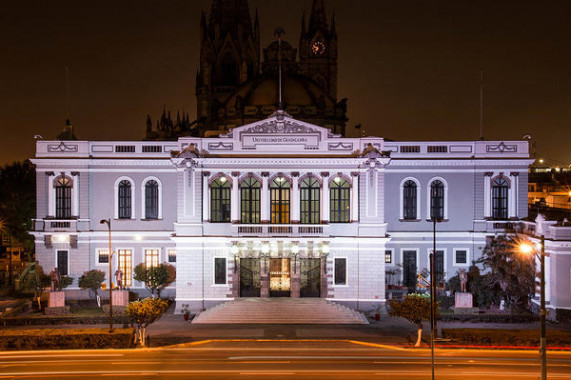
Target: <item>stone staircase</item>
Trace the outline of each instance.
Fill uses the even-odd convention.
[[[369,324],[368,320],[362,313],[344,306],[318,298],[241,298],[236,300],[218,305],[200,313],[192,320],[192,324],[362,324]]]

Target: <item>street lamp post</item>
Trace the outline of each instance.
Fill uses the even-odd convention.
[[[113,330],[113,317],[112,304],[113,306],[112,299],[112,262],[111,239],[111,219],[102,219],[99,224],[106,224],[108,228],[109,244],[108,256],[109,268],[109,327],[111,333]]]
[[[435,335],[437,327],[436,316],[436,306],[435,301],[436,293],[435,268],[436,240],[436,225],[439,220],[440,219],[432,217],[433,225],[433,248],[430,254],[430,292],[430,296],[431,336],[431,361],[432,379],[436,378],[435,377],[434,358],[434,347]]]
[[[541,235],[540,242],[540,252],[538,253],[536,248],[529,244],[523,244],[519,247],[521,251],[527,254],[534,254],[535,256],[539,255],[540,267],[540,345],[539,349],[541,365],[541,380],[546,380],[547,378],[546,340],[546,318],[545,295],[545,242],[544,235]]]

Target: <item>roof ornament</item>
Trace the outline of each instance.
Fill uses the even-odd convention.
[[[279,111],[283,111],[282,92],[282,77],[281,54],[281,37],[284,33],[285,35],[285,30],[281,27],[277,27],[274,32],[274,37],[275,35],[278,39],[278,80],[279,86],[278,101],[278,113],[280,112]]]

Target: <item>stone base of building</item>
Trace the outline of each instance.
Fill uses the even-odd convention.
[[[62,307],[46,307],[44,310],[44,314],[47,315],[53,316],[66,315],[70,313],[70,306],[64,306]]]
[[[380,309],[381,315],[387,315],[386,300],[371,301],[369,300],[336,300],[332,298],[327,298],[328,301],[340,304],[347,307],[361,312],[367,315],[374,315],[379,307]]]
[[[125,315],[126,313],[126,306],[118,306],[114,305],[112,310],[114,315]],[[102,307],[103,311],[105,314],[109,314],[109,305],[103,305]]]

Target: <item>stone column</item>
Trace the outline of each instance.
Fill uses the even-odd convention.
[[[300,264],[299,255],[292,255],[290,266],[290,279],[291,283],[290,298],[300,298]]]
[[[73,186],[72,189],[72,216],[77,217],[79,217],[79,172],[73,172],[71,173]]]
[[[54,180],[55,176],[54,172],[46,172],[47,180],[47,188],[48,194],[47,192],[48,200],[48,209],[47,216],[52,217],[56,216],[55,215],[55,197]]]
[[[202,216],[203,222],[208,222],[210,219],[210,201],[209,197],[210,193],[209,188],[209,179],[210,173],[208,172],[203,172],[203,200],[202,198],[203,206],[203,212]]]
[[[266,172],[261,173],[262,177],[262,186],[260,199],[261,203],[261,223],[270,223],[270,201],[269,178],[269,174],[270,173]]]
[[[494,174],[491,172],[488,172],[484,173],[484,218],[488,218],[491,217],[491,176]]]
[[[290,203],[291,201],[291,211],[292,209],[291,218],[291,224],[300,223],[300,214],[299,179],[299,172],[292,172],[291,175],[292,179],[291,196]]]
[[[239,186],[239,178],[240,172],[231,172],[232,179],[231,202],[231,223],[239,223],[240,221],[239,212],[240,214],[239,205],[240,207]]]
[[[509,218],[518,218],[518,212],[517,208],[518,202],[518,188],[519,172],[510,172],[510,179],[511,185],[509,199]]]
[[[321,223],[329,224],[330,219],[330,199],[329,176],[329,172],[323,172],[319,174],[321,174],[322,178],[321,214]]]
[[[270,294],[270,273],[269,269],[270,265],[270,255],[263,257],[262,256],[260,262],[261,266],[260,275],[261,280],[261,285],[260,298],[269,298]]]
[[[351,222],[359,222],[359,181],[360,177],[359,176],[359,172],[351,172],[352,179],[352,183],[353,183],[351,195],[352,197],[351,214]]]

